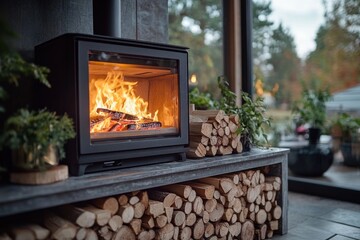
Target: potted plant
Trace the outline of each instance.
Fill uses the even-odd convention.
[[[210,109],[214,107],[214,101],[213,101],[211,96],[210,93],[203,93],[196,87],[194,87],[189,93],[189,102],[192,104],[194,104],[196,109],[201,110],[205,110]]]
[[[218,84],[221,91],[221,98],[218,104],[220,109],[224,110],[228,114],[235,114],[239,115],[240,121],[240,125],[238,131],[239,134],[241,134],[241,142],[242,142],[244,151],[249,151],[252,145],[260,146],[262,141],[268,142],[267,137],[265,130],[265,127],[270,127],[270,119],[265,116],[265,112],[264,99],[258,96],[253,100],[247,93],[243,92],[241,94],[242,103],[241,106],[237,106],[236,101],[236,95],[230,89],[228,84],[223,77],[218,77]]]
[[[303,124],[310,124],[309,133],[309,144],[317,144],[320,138],[321,132],[325,126],[326,118],[326,108],[325,103],[331,98],[331,94],[328,90],[314,89],[307,89],[305,86],[302,92],[301,99],[295,102],[292,109],[292,113],[296,115],[299,119],[299,122]]]
[[[253,101],[248,94],[243,92],[241,95],[243,102],[240,109],[238,114],[241,120],[240,124],[240,128],[239,130],[242,136],[242,141],[244,145],[244,149],[248,148],[249,149],[251,145],[255,145],[259,146],[265,140],[266,143],[268,143],[267,135],[265,131],[265,127],[270,127],[270,119],[265,116],[265,112],[266,110],[264,106],[264,99],[258,96]]]
[[[58,164],[58,160],[65,157],[64,145],[67,140],[75,137],[75,134],[72,120],[66,115],[59,117],[53,112],[46,111],[45,109],[38,111],[30,111],[26,109],[20,109],[17,113],[7,119],[1,141],[2,145],[11,149],[17,157],[12,161],[13,165],[16,169],[29,170],[44,170],[50,166]]]
[[[50,69],[25,61],[19,54],[15,52],[6,44],[7,40],[15,36],[13,32],[7,28],[5,24],[0,20],[0,35],[4,38],[0,38],[0,112],[1,116],[0,125],[1,130],[0,134],[0,171],[4,170],[1,166],[4,166],[4,159],[10,160],[11,169],[5,169],[11,172],[10,177],[17,176],[20,181],[25,180],[32,180],[27,183],[36,183],[43,175],[36,175],[31,178],[27,178],[22,175],[17,175],[17,171],[38,172],[46,172],[51,165],[56,165],[59,159],[65,157],[64,147],[64,143],[75,135],[72,120],[66,116],[60,117],[46,110],[32,111],[25,109],[20,109],[13,115],[7,111],[5,102],[9,99],[8,89],[12,87],[16,87],[23,81],[35,79],[46,86],[50,87],[47,77]],[[61,173],[64,178],[68,175],[67,167],[62,167]],[[12,157],[3,151],[6,147],[13,152]],[[50,174],[54,180],[61,180],[53,171]]]
[[[331,131],[333,139],[339,140],[340,149],[342,153],[344,160],[344,164],[348,166],[360,166],[360,118],[351,115],[347,113],[340,113],[332,122],[331,126]]]
[[[330,99],[331,95],[328,90],[314,89],[303,88],[302,95],[300,100],[295,102],[292,109],[292,113],[296,116],[300,124],[309,124],[309,144],[306,146],[301,146],[292,148],[289,157],[288,165],[292,172],[296,174],[308,176],[320,176],[329,169],[333,161],[333,154],[329,145],[325,145],[319,144],[319,141],[322,129],[324,129],[326,121],[326,107],[325,105],[326,101]]]

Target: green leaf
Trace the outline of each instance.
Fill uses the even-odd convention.
[[[224,110],[228,115],[235,114],[239,115],[240,119],[240,125],[237,133],[247,137],[252,145],[260,145],[260,140],[265,139],[268,144],[267,135],[265,135],[264,127],[268,126],[269,128],[271,121],[264,116],[265,110],[264,99],[260,97],[256,97],[254,101],[251,98],[248,93],[242,92],[241,94],[242,102],[242,106],[237,106],[236,101],[236,94],[231,91],[228,83],[224,77],[218,77],[218,84],[221,91],[221,98],[217,104],[218,108]]]
[[[17,113],[7,119],[5,123],[5,130],[0,139],[0,146],[9,148],[9,149],[22,151],[26,154],[32,154],[33,156],[32,160],[28,162],[34,166],[40,167],[44,165],[43,157],[46,155],[48,150],[51,145],[57,148],[59,152],[59,158],[65,158],[64,145],[66,141],[75,137],[75,133],[72,120],[67,115],[61,116],[57,116],[55,112],[50,112],[45,109],[38,111],[32,111],[25,109],[20,109]]]

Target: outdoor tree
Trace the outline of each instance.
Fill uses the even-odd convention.
[[[252,47],[253,45],[253,67],[255,80],[261,79],[260,80],[264,81],[267,71],[267,66],[266,61],[270,55],[268,53],[269,49],[269,45],[272,34],[273,28],[273,22],[269,21],[269,16],[272,12],[271,5],[270,1],[265,2],[261,1],[262,2],[253,1],[253,31],[252,29],[253,36]],[[264,86],[270,88],[273,86]]]
[[[337,0],[330,6],[330,10],[326,10],[325,18],[325,22],[318,30],[316,38],[316,49],[311,53],[306,61],[305,74],[305,80],[310,84],[314,84],[314,82],[319,81],[324,85],[329,85],[332,91],[339,91],[353,86],[360,83],[360,67],[359,63],[360,55],[360,5],[360,1],[356,0]]]
[[[221,75],[223,71],[222,48],[222,10],[221,1],[217,0],[195,0],[169,0],[169,42],[173,44],[185,46],[190,48],[189,53],[189,74],[196,74],[198,82],[198,86],[201,91],[215,92],[217,88],[217,76]]]
[[[267,62],[271,65],[271,70],[269,73],[268,82],[272,85],[279,84],[280,91],[277,96],[277,103],[290,103],[293,99],[295,97],[300,94],[299,89],[300,89],[301,67],[301,62],[296,52],[296,47],[292,36],[287,29],[284,28],[282,24],[278,24],[280,25],[274,30],[269,47],[269,51],[270,57]]]
[[[310,87],[318,82],[324,85],[331,85],[331,91],[344,89],[360,83],[360,68],[358,62],[360,58],[360,32],[359,28],[360,22],[360,0],[335,0],[323,5],[330,8],[326,10],[325,22],[318,30],[315,42],[317,47],[302,63],[296,52],[296,47],[293,37],[286,26],[286,22],[275,26],[270,18],[273,11],[270,0],[253,0],[253,59],[254,81],[261,80],[262,88],[269,93],[274,86],[279,86],[276,96],[277,104],[290,103],[300,96],[301,83],[303,79]],[[222,32],[222,6],[220,0],[169,0],[169,42],[175,44],[189,47],[189,74],[196,74],[200,91],[214,94],[218,91],[216,81],[217,76],[221,75],[223,71]]]

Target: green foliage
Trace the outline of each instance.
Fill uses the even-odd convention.
[[[55,113],[49,112],[44,109],[39,111],[30,111],[26,109],[20,109],[15,115],[8,118],[5,124],[5,130],[0,140],[1,145],[9,148],[13,150],[19,150],[24,152],[25,156],[32,156],[25,161],[20,165],[26,169],[37,168],[41,169],[45,167],[44,157],[47,153],[50,146],[56,147],[59,152],[59,158],[65,158],[64,145],[67,140],[75,137],[72,119],[71,119],[65,115],[61,117],[57,116]]]
[[[357,134],[360,128],[360,118],[356,117],[353,116],[347,113],[340,113],[335,117],[337,118],[333,119],[331,125],[334,126],[340,127],[340,129],[342,133],[342,139],[346,141],[351,141],[352,137]]]
[[[250,144],[257,145],[261,145],[262,140],[268,141],[266,133],[265,128],[270,126],[271,122],[265,115],[264,99],[260,97],[256,97],[254,101],[251,98],[248,93],[242,92],[241,94],[242,104],[240,107],[236,105],[236,97],[235,93],[230,90],[229,85],[223,77],[218,77],[218,84],[221,91],[221,98],[218,104],[218,108],[225,111],[228,114],[235,114],[239,115],[240,121],[240,126],[238,132],[250,142]]]
[[[272,15],[271,1],[267,0],[253,0],[253,38],[252,42],[253,50],[253,63],[254,81],[262,80],[264,86],[263,89],[272,89],[276,86],[279,86],[280,91],[276,92],[276,104],[288,103],[301,94],[295,90],[300,88],[299,79],[301,79],[301,61],[297,54],[294,39],[289,30],[282,24],[276,25],[268,18]]]
[[[11,38],[15,37],[15,33],[10,29],[9,28],[1,18],[0,19],[0,54],[9,52],[9,49],[6,42]]]
[[[316,48],[309,56],[306,60],[305,79],[308,83],[316,81],[320,81],[325,85],[330,85],[332,91],[339,91],[355,85],[360,82],[360,69],[359,65],[360,53],[360,43],[359,39],[360,33],[360,1],[356,0],[334,0],[329,8],[326,8],[324,24],[319,28],[315,40],[316,44]]]
[[[269,44],[269,50],[270,56],[267,62],[272,68],[268,75],[267,84],[274,86],[275,84],[279,84],[280,90],[276,96],[276,101],[279,103],[288,103],[294,100],[293,98],[299,94],[296,93],[296,89],[299,89],[299,82],[301,75],[301,63],[296,51],[294,40],[288,29],[287,29],[280,24],[273,32],[273,34]]]
[[[195,104],[196,109],[210,109],[214,108],[214,102],[210,93],[203,93],[196,87],[189,92],[189,99],[190,103]]]
[[[21,108],[17,114],[7,119],[4,126],[2,126],[5,120],[1,119],[0,124],[4,131],[0,133],[0,150],[4,147],[8,147],[13,150],[17,150],[25,155],[28,161],[22,162],[22,167],[27,168],[44,168],[44,164],[43,157],[49,150],[50,145],[59,151],[59,157],[62,158],[65,156],[63,145],[67,139],[74,137],[74,130],[72,124],[72,120],[65,116],[60,118],[49,112],[42,110],[38,112],[32,112]],[[4,22],[0,19],[0,113],[5,111],[3,103],[8,96],[6,88],[11,85],[18,86],[21,81],[28,79],[35,79],[48,87],[50,87],[47,77],[49,69],[25,61],[18,53],[14,52],[6,43],[16,35],[8,28]]]
[[[19,81],[25,78],[32,78],[37,80],[49,88],[51,84],[47,81],[47,76],[50,70],[45,67],[34,65],[36,64],[26,62],[19,54],[15,53],[6,53],[1,55],[0,56],[0,100],[3,101],[7,98],[7,93],[5,89],[5,85],[10,84],[17,86],[19,85]],[[4,112],[5,110],[3,106],[2,106],[0,101],[0,108],[0,112]]]
[[[253,8],[252,6],[253,14],[253,21],[252,32],[253,36],[252,40],[253,52],[253,71],[255,76],[254,79],[256,80],[260,79],[265,81],[266,65],[266,61],[268,57],[268,49],[273,29],[273,22],[268,18],[272,12],[271,5],[271,1],[253,1]],[[265,83],[269,86],[270,84]]]
[[[35,64],[26,62],[19,54],[15,52],[8,46],[7,42],[16,36],[14,32],[11,31],[2,19],[0,19],[0,113],[5,111],[2,102],[6,99],[8,95],[6,90],[6,86],[11,85],[19,86],[19,80],[24,80],[24,78],[30,78],[38,80],[46,86],[50,88],[50,84],[46,78],[50,70],[45,67],[35,65]]]
[[[186,46],[190,48],[188,52],[189,70],[189,74],[195,74],[198,80],[198,87],[201,92],[211,92],[214,97],[217,93],[217,87],[216,78],[223,70],[223,57],[222,34],[223,23],[222,18],[222,7],[221,1],[217,0],[197,1],[199,0],[168,0],[169,30],[169,43],[173,44]]]
[[[253,1],[253,31],[253,54],[255,61],[254,66],[258,65],[257,62],[261,61],[266,57],[264,56],[267,51],[267,49],[272,33],[273,22],[268,18],[272,12],[271,5],[271,1]]]
[[[328,89],[324,90],[320,89],[308,89],[304,84],[301,99],[295,102],[292,108],[292,113],[299,116],[301,123],[307,123],[311,125],[311,127],[320,128],[324,128],[326,120],[326,104],[325,106],[326,101],[330,100],[331,95]]]
[[[47,79],[47,76],[49,72],[49,69],[45,67],[34,65],[36,64],[26,62],[19,54],[14,53],[10,54],[5,54],[1,56],[0,61],[0,82],[6,81],[15,85],[18,85],[21,77],[31,77],[38,80],[42,83],[48,87],[50,87],[50,84]]]
[[[225,111],[228,115],[233,114],[238,114],[239,110],[239,109],[236,103],[236,94],[230,90],[230,88],[229,84],[225,79],[223,76],[219,76],[217,80],[219,89],[220,89],[221,95],[221,96],[218,102],[218,108]]]
[[[264,127],[270,127],[271,121],[264,115],[266,110],[264,106],[264,99],[257,96],[254,101],[250,97],[247,93],[243,92],[242,97],[243,102],[239,112],[240,119],[240,133],[248,137],[251,144],[259,145],[263,138],[267,143],[268,141],[267,135]]]
[[[219,101],[217,101],[216,106],[219,109],[224,110],[226,114],[230,115],[233,114],[237,114],[239,110],[239,106],[237,106],[236,101],[236,95],[235,93],[231,91],[229,84],[226,80],[224,76],[220,76],[217,78],[218,88],[220,89],[221,97]]]

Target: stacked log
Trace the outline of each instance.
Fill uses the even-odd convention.
[[[223,110],[194,110],[190,112],[189,133],[189,149],[187,153],[187,158],[201,158],[206,156],[225,155],[242,152],[242,144],[240,140],[240,136],[237,132],[239,125],[239,115],[227,116]]]
[[[92,200],[85,204],[66,205],[55,208],[45,212],[42,225],[30,224],[12,228],[10,232],[0,234],[1,239],[96,239],[114,240],[127,239],[138,239],[143,240],[160,239],[164,240],[177,239],[239,239],[246,240],[272,238],[274,231],[278,231],[283,210],[277,201],[281,187],[281,178],[274,176],[265,176],[262,168],[236,173],[204,178],[188,182],[170,185],[144,191],[140,191]]]

